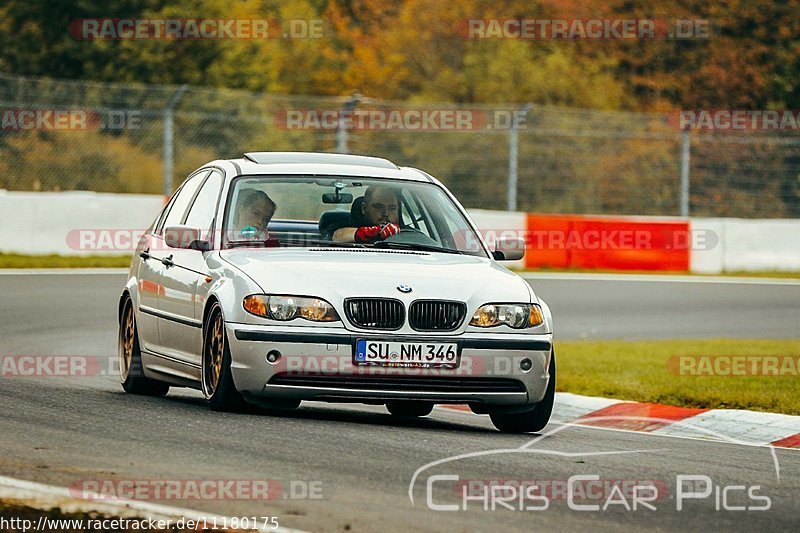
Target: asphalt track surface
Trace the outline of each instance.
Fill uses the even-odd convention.
[[[388,415],[382,406],[306,404],[294,412],[276,413],[256,409],[242,415],[208,412],[198,393],[174,388],[163,400],[124,395],[111,371],[86,378],[0,377],[0,475],[69,487],[82,480],[140,480],[269,479],[282,487],[274,500],[158,500],[165,504],[232,516],[277,516],[281,526],[316,531],[368,531],[579,530],[608,531],[631,530],[796,530],[800,515],[800,452],[618,431],[551,424],[537,441],[520,450],[538,435],[504,435],[494,431],[488,418],[440,409],[423,420],[397,420]],[[549,280],[532,282],[554,310],[559,338],[799,337],[800,285]],[[90,355],[112,359],[116,345],[115,304],[124,275],[68,275],[0,276],[0,355]],[[542,511],[544,500],[510,500],[510,510],[498,501],[514,494],[507,490],[485,509],[483,501],[462,501],[456,480],[434,480],[430,491],[426,488],[432,474],[458,476],[460,483],[470,480],[535,480],[561,488],[573,475],[596,475],[610,487],[616,482],[658,487],[660,497],[650,503],[656,510],[639,505],[635,511],[620,504],[602,508],[608,496],[620,503],[620,497],[606,488],[583,499],[580,483],[574,503],[601,505],[600,511],[575,511],[560,490],[545,492],[550,504]],[[676,495],[678,475],[707,475],[714,486],[708,498],[685,500],[678,512]],[[734,510],[730,507],[764,506],[761,495],[770,498],[769,510]],[[429,495],[433,504],[458,506],[455,511],[434,511],[427,505]],[[302,498],[309,481],[322,498]],[[424,469],[429,463],[465,455]],[[625,491],[624,501],[632,506],[630,491]]]

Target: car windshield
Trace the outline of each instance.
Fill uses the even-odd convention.
[[[487,256],[486,250],[458,207],[440,187],[432,183],[349,177],[255,176],[237,178],[232,185],[225,217],[226,247],[359,247],[406,250]],[[355,238],[355,231],[365,227]]]

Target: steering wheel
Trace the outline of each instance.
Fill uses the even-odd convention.
[[[436,241],[420,230],[415,228],[403,228],[396,234],[392,235],[383,241],[386,242],[391,242],[412,244],[431,245],[436,246],[440,245]]]

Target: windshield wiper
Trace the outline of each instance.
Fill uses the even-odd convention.
[[[271,239],[267,240],[235,240],[227,242],[227,248],[246,247],[278,247],[279,243],[277,239]]]
[[[405,250],[412,250],[458,254],[462,256],[463,252],[453,249],[436,246],[432,245],[411,243],[404,243],[388,241],[379,241],[372,246],[375,248],[400,249]]]

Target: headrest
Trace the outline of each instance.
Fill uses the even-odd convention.
[[[348,226],[350,222],[350,214],[347,210],[337,209],[324,212],[321,216],[319,222],[319,232],[321,236],[326,239],[330,239],[333,232],[337,229]]]
[[[350,220],[352,227],[359,227],[363,225],[363,219],[362,206],[365,199],[363,195],[353,201],[350,211]]]

